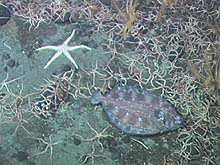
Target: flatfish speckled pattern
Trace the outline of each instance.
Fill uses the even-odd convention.
[[[129,134],[142,135],[151,135],[158,134],[174,130],[184,126],[184,123],[182,118],[171,104],[161,97],[150,92],[144,89],[138,87],[125,85],[118,85],[111,89],[110,91],[103,95],[98,91],[94,93],[91,99],[91,104],[97,104],[101,103],[102,104],[107,115],[111,123],[124,132]]]

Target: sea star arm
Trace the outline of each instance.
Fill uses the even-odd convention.
[[[83,45],[79,45],[79,46],[68,47],[68,50],[71,51],[76,50],[74,49],[84,48],[90,50],[91,50],[91,48],[87,46]]]
[[[70,36],[65,40],[63,44],[66,45],[67,45],[72,38],[73,38],[75,31],[76,30],[73,30]]]
[[[58,46],[43,46],[45,47],[41,47],[36,49],[37,51],[49,49],[55,50],[59,50],[61,48]]]
[[[62,51],[57,51],[57,52],[47,63],[44,68],[45,69],[59,56],[61,55]]]
[[[78,69],[78,67],[75,61],[69,53],[68,51],[64,50],[64,52],[63,52],[68,59],[73,63],[76,69]]]

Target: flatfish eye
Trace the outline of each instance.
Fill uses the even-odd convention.
[[[163,111],[159,111],[158,116],[157,117],[158,121],[165,121],[165,113]]]
[[[174,127],[173,119],[168,116],[170,115],[166,115],[166,113],[160,110],[157,114],[157,117],[156,117],[159,123],[160,121],[161,125],[162,126],[167,129],[172,129],[170,128]]]
[[[156,112],[155,113],[155,117],[159,123],[160,122],[163,126],[167,127],[166,124],[166,117],[165,112],[164,112],[160,110]]]

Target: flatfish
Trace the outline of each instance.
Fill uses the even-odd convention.
[[[153,135],[162,133],[172,131],[184,126],[184,121],[182,117],[176,110],[168,101],[161,97],[145,89],[142,89],[136,86],[122,85],[118,85],[114,87],[108,92],[103,95],[100,91],[96,91],[91,98],[91,104],[102,104],[107,115],[111,123],[124,132],[129,134],[140,135]]]

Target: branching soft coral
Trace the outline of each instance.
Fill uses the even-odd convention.
[[[119,14],[121,18],[123,23],[123,27],[121,32],[124,38],[126,38],[127,37],[129,33],[132,29],[134,25],[137,20],[136,7],[137,9],[137,0],[130,0],[130,1],[128,0],[126,4],[125,9],[124,11],[121,10],[119,6],[120,6],[117,0],[113,0],[113,3],[115,8]]]

